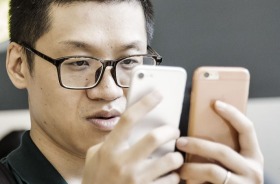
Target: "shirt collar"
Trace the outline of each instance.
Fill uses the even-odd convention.
[[[7,161],[13,170],[16,174],[18,176],[24,181],[28,183],[41,184],[51,184],[49,183],[58,184],[68,184],[53,166],[40,151],[36,146],[32,140],[30,136],[30,132],[28,131],[24,133],[22,138],[22,142],[20,147],[14,151],[7,157]]]

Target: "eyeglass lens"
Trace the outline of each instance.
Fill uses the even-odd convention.
[[[99,81],[102,75],[104,65],[100,61],[93,58],[80,57],[78,58],[70,58],[64,61],[60,66],[60,78],[62,83],[65,87],[74,88],[83,88],[92,87],[96,85]],[[156,63],[155,59],[150,56],[133,56],[124,59],[118,62],[115,69],[116,75],[116,81],[119,86],[125,87],[129,87],[130,81],[130,76],[132,71],[136,66],[143,65],[155,65]]]

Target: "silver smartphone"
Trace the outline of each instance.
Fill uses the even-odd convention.
[[[186,70],[180,67],[160,66],[138,66],[133,70],[132,75],[130,87],[128,93],[128,101],[127,105],[128,107],[135,102],[148,93],[155,89],[159,91],[163,97],[163,99],[158,106],[141,119],[134,128],[128,142],[131,145],[135,144],[140,139],[152,130],[163,125],[167,125],[172,126],[178,128],[179,126],[180,119],[184,97],[185,86],[187,79],[187,74]],[[169,152],[173,152],[175,148],[175,141],[171,141],[156,150],[150,157],[158,157],[164,155]]]

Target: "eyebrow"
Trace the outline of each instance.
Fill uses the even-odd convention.
[[[73,40],[65,40],[67,41],[62,41],[58,43],[66,46],[70,49],[75,49],[79,48],[84,49],[89,51],[93,49],[94,47],[91,45],[85,42]],[[134,41],[130,43],[125,43],[119,48],[119,52],[123,52],[129,50],[134,50],[139,51],[140,49],[141,41]]]
[[[89,49],[91,46],[88,44],[84,42],[71,40],[65,40],[67,41],[62,41],[58,43],[61,44],[62,44],[70,48],[77,49],[75,48]]]
[[[141,42],[139,41],[135,41],[130,43],[124,44],[122,45],[120,49],[121,51],[134,50],[139,51],[140,49]]]

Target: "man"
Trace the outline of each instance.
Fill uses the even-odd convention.
[[[46,0],[42,1],[30,0],[11,0],[10,21],[11,42],[7,51],[7,70],[13,84],[19,89],[27,89],[28,93],[31,122],[31,130],[24,134],[21,147],[10,154],[7,158],[2,161],[13,174],[18,183],[53,183],[62,184],[66,183],[101,184],[113,183],[118,184],[151,183],[155,184],[178,183],[182,179],[201,183],[205,182],[231,184],[236,183],[262,183],[262,157],[254,130],[251,122],[234,108],[221,102],[216,102],[216,110],[224,118],[230,121],[233,126],[240,134],[241,153],[237,153],[225,146],[208,141],[191,138],[179,138],[179,130],[164,126],[154,130],[130,148],[125,145],[125,141],[135,123],[160,102],[161,98],[157,92],[148,94],[126,110],[126,96],[129,85],[125,71],[135,65],[135,60],[147,59],[154,64],[160,61],[160,56],[148,46],[152,38],[153,26],[153,16],[151,3],[147,0],[94,0],[90,1],[56,0]],[[156,148],[165,143],[178,138],[177,147],[182,151],[203,156],[220,162],[223,167],[213,164],[184,164],[182,155],[177,152],[170,153],[160,158],[152,160],[147,158]]]

